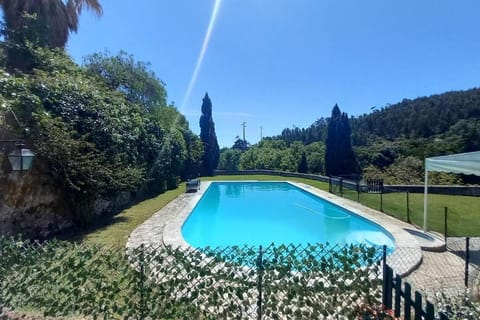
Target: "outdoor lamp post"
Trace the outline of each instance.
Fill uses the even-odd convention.
[[[27,171],[31,168],[33,159],[35,155],[30,149],[24,148],[25,144],[17,144],[17,149],[10,152],[7,156],[11,166],[12,171]]]
[[[18,149],[14,150],[8,154],[8,159],[10,163],[13,172],[14,171],[27,171],[31,168],[33,159],[34,158],[34,154],[30,149],[22,148],[25,146],[21,145],[18,145]]]
[[[31,168],[33,159],[35,155],[29,148],[25,148],[25,144],[23,139],[13,138],[8,139],[0,139],[0,153],[3,157],[7,156],[11,167],[12,171],[27,171]],[[15,135],[10,130],[7,124],[7,113],[11,113],[13,117],[12,119],[16,121],[20,128],[23,128],[23,132],[24,136],[30,130],[21,123],[12,109],[4,103],[0,103],[0,128],[2,131],[2,135],[6,133],[10,136]],[[9,151],[13,149],[10,153]]]

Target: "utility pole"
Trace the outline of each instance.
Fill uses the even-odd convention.
[[[243,127],[243,141],[247,141],[245,139],[245,132],[246,122],[244,122],[240,125]]]
[[[263,140],[263,126],[260,126],[260,141]]]

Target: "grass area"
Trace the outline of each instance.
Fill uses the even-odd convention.
[[[185,191],[185,183],[181,183],[176,189],[168,191],[153,198],[145,200],[126,209],[117,215],[106,220],[101,221],[87,229],[72,233],[64,236],[63,238],[73,241],[76,241],[100,245],[124,247],[129,236],[132,231],[171,201],[176,198]]]
[[[445,229],[445,219],[444,214],[446,206],[448,211],[447,218],[447,236],[480,236],[480,219],[477,218],[480,213],[480,197],[432,194],[428,194],[428,205],[427,224],[428,230],[436,231],[444,235]],[[383,194],[382,204],[383,212],[398,218],[403,221],[407,221],[407,193],[405,192]],[[410,222],[418,226],[423,226],[423,205],[424,197],[423,193],[410,193],[408,197]],[[360,202],[366,206],[378,210],[381,208],[380,199],[380,194],[376,194],[360,193]],[[357,201],[357,192],[349,190],[344,193],[344,197]]]
[[[102,245],[123,247],[126,243],[129,234],[138,226],[171,201],[185,191],[185,183],[181,183],[178,188],[139,203],[123,211],[119,214],[105,221],[101,221],[87,230],[68,235],[64,238],[70,240]],[[444,207],[448,207],[448,236],[480,236],[480,220],[477,216],[480,212],[480,197],[457,196],[429,194],[428,229],[444,234]],[[225,175],[201,178],[201,180],[231,180],[240,181],[244,180],[281,181],[289,180],[304,183],[328,192],[328,184],[323,182],[301,178],[264,175],[239,175],[235,176]],[[406,193],[389,193],[383,195],[383,211],[404,221],[407,221],[407,206]],[[423,194],[409,194],[409,201],[410,221],[419,226],[423,226]],[[380,210],[380,194],[360,193],[360,199],[361,203],[371,208]],[[344,197],[357,201],[357,192],[345,189]]]

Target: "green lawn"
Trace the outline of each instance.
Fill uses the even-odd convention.
[[[101,221],[85,230],[66,235],[64,238],[70,240],[102,245],[124,247],[128,237],[134,229],[175,198],[185,191],[185,183],[181,183],[176,189],[168,191],[153,198],[143,201],[124,210],[117,215],[105,221]]]
[[[123,211],[108,221],[103,221],[96,225],[79,233],[70,234],[66,237],[71,240],[103,245],[123,247],[129,235],[133,230],[156,212],[185,191],[185,183],[181,183],[177,189],[171,190],[154,198],[143,201]],[[428,219],[429,229],[442,233],[444,232],[444,207],[448,207],[448,235],[453,236],[480,236],[480,219],[476,216],[480,214],[480,197],[455,196],[443,195],[429,195],[429,215]],[[328,192],[328,184],[323,182],[301,178],[264,175],[251,175],[221,176],[200,178],[203,180],[242,180],[281,181],[287,180],[301,182]],[[402,220],[407,221],[406,193],[390,193],[383,195],[383,211]],[[423,225],[423,194],[409,194],[410,219],[413,223],[419,226]],[[359,196],[361,203],[374,209],[380,210],[380,195],[363,193]],[[353,191],[345,190],[344,197],[357,201],[357,194]]]
[[[448,228],[447,232],[448,236],[480,236],[480,197],[428,194],[428,216],[427,224],[428,230],[432,230],[444,234],[445,226],[445,207],[448,207],[447,224]],[[407,222],[407,193],[405,192],[383,194],[383,212],[396,217]],[[409,193],[409,205],[410,221],[417,226],[423,226],[423,204],[424,198],[423,193],[417,193],[415,194]],[[360,193],[360,200],[361,203],[371,208],[380,210],[380,195],[376,194]],[[353,191],[346,191],[344,196],[353,200],[357,201],[357,193]]]

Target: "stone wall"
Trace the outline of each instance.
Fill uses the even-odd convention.
[[[480,186],[459,186],[451,185],[453,186],[447,185],[428,185],[428,194],[442,194],[455,195],[476,196],[480,196]],[[424,193],[424,185],[390,185],[389,188],[400,191],[414,193]]]
[[[65,200],[64,191],[56,185],[53,179],[34,170],[34,171],[24,173],[18,172],[11,172],[0,177],[0,235],[16,235],[21,234],[26,237],[45,238],[53,234],[68,228],[73,225],[74,218],[73,214]]]
[[[44,239],[77,225],[81,220],[68,200],[69,196],[61,186],[51,175],[45,174],[45,168],[42,168],[37,158],[35,165],[31,171],[23,173],[17,172],[1,173],[0,178],[0,235],[21,235],[27,238]],[[93,201],[88,208],[83,208],[88,212],[87,216],[92,217],[118,213],[131,203],[133,194],[125,192],[108,197],[102,197]]]

